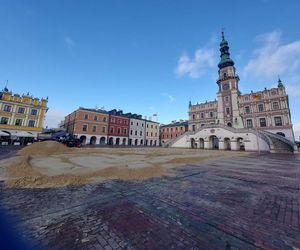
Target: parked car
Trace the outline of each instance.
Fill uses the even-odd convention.
[[[61,137],[58,141],[69,147],[81,147],[81,140],[72,135],[68,134],[70,135],[64,136],[66,137]]]

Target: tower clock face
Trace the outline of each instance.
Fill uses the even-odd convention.
[[[229,89],[229,84],[227,83],[226,82],[223,86],[223,90],[225,90],[225,91]]]

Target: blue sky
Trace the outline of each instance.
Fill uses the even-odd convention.
[[[300,96],[300,2],[296,0],[282,1],[277,0],[215,1],[138,0],[132,1],[119,0],[95,1],[67,1],[63,0],[49,1],[28,1],[0,0],[0,84],[4,86],[7,79],[9,89],[16,93],[25,93],[29,91],[32,95],[39,97],[49,96],[49,109],[45,125],[53,126],[67,114],[80,106],[89,107],[121,108],[126,112],[133,112],[148,116],[157,113],[159,122],[167,123],[176,119],[187,119],[187,106],[190,99],[193,103],[216,99],[217,88],[216,82],[219,56],[220,29],[225,26],[225,34],[230,46],[230,51],[240,78],[240,89],[243,93],[274,87],[279,74],[288,91],[295,130],[300,132],[300,116],[299,112]]]

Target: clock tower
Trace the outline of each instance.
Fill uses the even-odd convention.
[[[217,94],[218,100],[218,104],[217,123],[226,125],[232,127],[239,128],[243,128],[243,122],[241,117],[239,113],[238,102],[238,96],[241,94],[238,88],[239,78],[237,74],[234,65],[234,61],[230,57],[228,42],[226,41],[224,36],[224,32],[222,32],[222,40],[220,44],[221,59],[218,65],[219,69],[218,74],[219,74],[219,78],[217,82],[219,89]]]

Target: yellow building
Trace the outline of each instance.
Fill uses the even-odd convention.
[[[37,134],[42,131],[45,114],[48,110],[47,106],[48,100],[43,98],[41,99],[31,97],[29,94],[20,96],[20,95],[10,93],[6,87],[0,93],[0,136],[5,136],[6,134],[13,140],[19,140],[22,138],[37,138]]]

